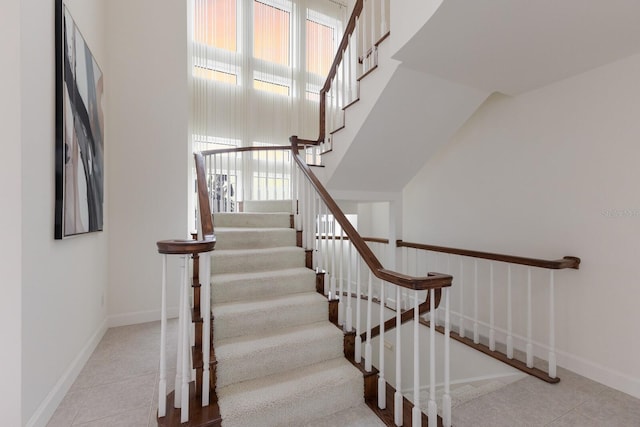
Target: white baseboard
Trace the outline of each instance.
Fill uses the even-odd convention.
[[[640,399],[640,379],[632,377],[621,372],[606,367],[577,356],[561,351],[557,351],[557,364],[562,367],[585,377]]]
[[[118,314],[107,316],[107,324],[109,328],[151,322],[160,320],[161,316],[161,310],[150,310],[148,311],[143,311]],[[179,312],[178,307],[171,307],[167,309],[167,314],[168,318],[177,318]]]
[[[45,427],[64,397],[69,390],[107,330],[107,318],[100,325],[64,373],[26,424],[26,427]]]

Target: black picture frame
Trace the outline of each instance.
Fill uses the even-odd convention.
[[[55,131],[55,206],[54,239],[62,239],[74,235],[103,231],[104,175],[104,118],[103,107],[104,97],[103,74],[99,66],[63,0],[56,0],[55,11],[56,122]]]

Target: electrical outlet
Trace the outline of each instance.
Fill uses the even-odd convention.
[[[389,350],[393,350],[393,344],[392,344],[389,342],[385,340],[384,343],[384,347]]]

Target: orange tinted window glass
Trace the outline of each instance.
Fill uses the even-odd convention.
[[[254,57],[279,64],[289,66],[289,33],[290,13],[281,9],[262,3],[258,1],[254,1]]]
[[[324,76],[328,74],[330,68],[334,58],[334,30],[330,27],[323,25],[311,20],[306,20],[306,27],[307,34],[306,49],[307,54],[306,63],[308,72]]]
[[[194,16],[198,17],[194,23],[194,39],[199,42],[220,48],[232,51],[236,51],[237,38],[236,35],[236,0],[197,0],[195,6],[196,10]]]

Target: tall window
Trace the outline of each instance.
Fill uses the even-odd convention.
[[[254,141],[263,141],[272,144],[287,144],[289,136],[295,134],[312,138],[317,136],[319,90],[323,84],[334,58],[347,8],[333,0],[195,0],[193,6],[193,63],[192,120],[195,149],[207,149],[212,140],[233,140],[246,147]]]

